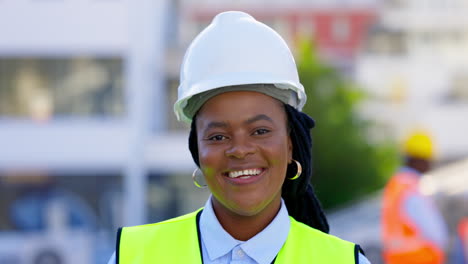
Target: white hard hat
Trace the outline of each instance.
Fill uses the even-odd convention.
[[[299,80],[297,69],[294,59],[286,43],[274,30],[245,13],[236,11],[230,11],[218,14],[209,26],[202,31],[193,41],[186,52],[181,68],[180,77],[180,85],[178,89],[178,99],[174,106],[174,110],[179,120],[190,123],[193,117],[204,102],[214,95],[230,90],[251,90],[265,93],[301,110],[306,101],[306,95],[303,87]]]

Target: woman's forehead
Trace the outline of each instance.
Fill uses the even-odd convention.
[[[240,119],[245,120],[258,119],[257,116],[263,116],[272,119],[283,119],[285,115],[283,103],[272,97],[262,93],[251,91],[231,91],[214,96],[205,102],[197,115],[197,121],[201,118],[218,119],[220,120],[225,119],[232,119],[236,120]]]
[[[261,92],[246,90],[241,90],[237,91],[228,91],[217,95],[207,100],[207,102],[213,99],[221,100],[232,99],[242,98],[243,99],[247,98],[261,102],[274,102],[279,104],[277,105],[282,105],[281,101],[267,94]]]

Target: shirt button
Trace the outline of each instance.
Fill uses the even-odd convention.
[[[237,250],[236,254],[240,257],[244,257],[244,252],[241,250]]]

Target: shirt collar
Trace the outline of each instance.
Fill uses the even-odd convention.
[[[200,225],[201,241],[205,244],[207,251],[209,257],[212,261],[230,252],[233,248],[241,243],[235,239],[225,231],[217,219],[213,209],[210,197],[206,203],[200,217]]]
[[[290,225],[290,221],[287,209],[283,200],[281,200],[281,206],[279,212],[268,226],[259,233],[247,241],[241,241],[237,240],[224,230],[214,213],[210,197],[206,203],[203,211],[200,217],[200,229],[202,242],[204,243],[209,257],[212,261],[227,254],[235,247],[239,245],[246,254],[258,263],[269,263],[274,259],[286,240],[289,232]]]

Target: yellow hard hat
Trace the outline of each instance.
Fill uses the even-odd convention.
[[[432,140],[428,133],[421,131],[416,131],[409,136],[404,143],[404,150],[405,154],[411,157],[424,159],[429,160],[434,157],[434,149]]]

